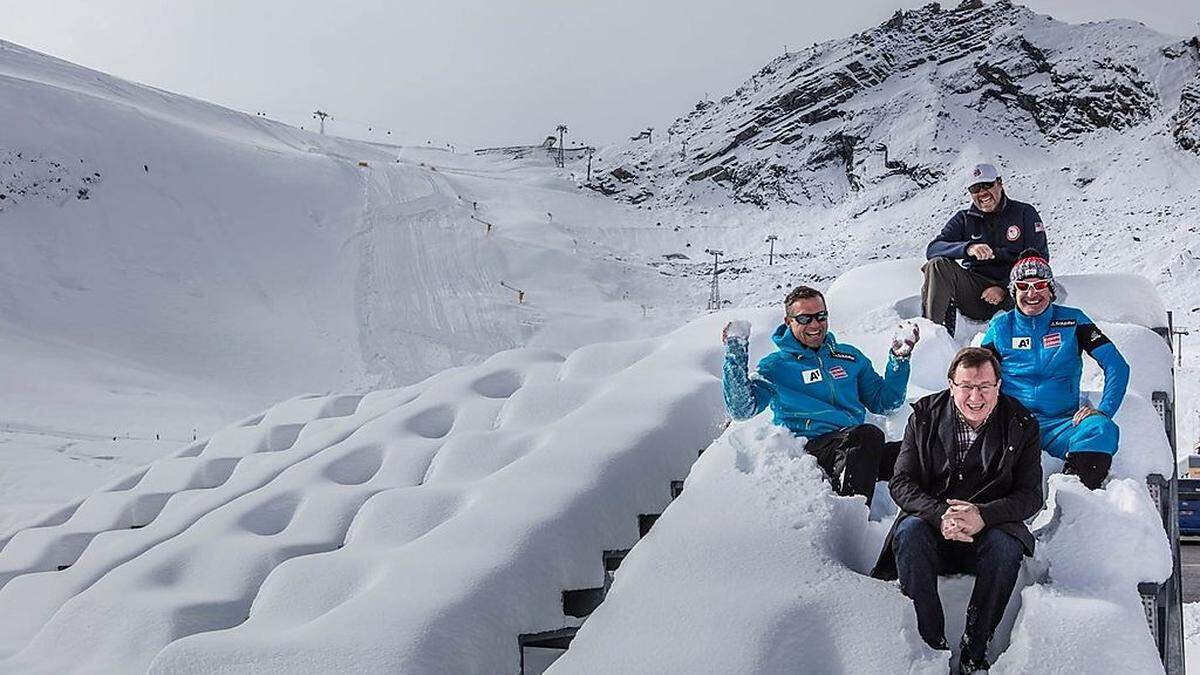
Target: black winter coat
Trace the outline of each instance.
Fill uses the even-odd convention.
[[[1037,421],[1031,413],[1014,398],[1002,394],[984,433],[981,449],[983,474],[974,495],[964,499],[978,505],[985,527],[996,527],[1021,541],[1026,555],[1033,556],[1034,539],[1024,522],[1043,506],[1040,434]],[[896,526],[907,517],[921,517],[940,531],[941,518],[949,507],[946,501],[952,472],[948,450],[955,447],[955,408],[949,389],[923,398],[914,403],[889,488],[900,511],[887,536],[872,576],[886,581],[898,578],[892,542]]]

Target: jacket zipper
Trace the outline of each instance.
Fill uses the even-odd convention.
[[[832,379],[832,375],[829,375],[828,379],[826,380],[831,394],[832,401],[836,407],[840,407],[840,405]],[[825,371],[824,364],[819,352],[816,353],[816,359],[824,377]]]

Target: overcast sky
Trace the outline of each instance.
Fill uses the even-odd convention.
[[[410,142],[454,142],[462,148],[539,142],[561,122],[570,126],[569,140],[600,144],[617,140],[645,126],[663,127],[705,95],[722,96],[787,48],[794,49],[873,27],[899,9],[926,4],[893,0],[591,0],[352,0],[348,2],[315,2],[311,0],[209,0],[202,2],[165,2],[161,0],[0,0],[0,38],[128,79],[313,128],[309,113],[319,107],[332,113],[331,132],[362,137],[370,125],[376,138]],[[1158,30],[1182,36],[1200,32],[1200,1],[1190,0],[1031,0],[1027,6],[1072,23],[1118,17],[1139,20]]]

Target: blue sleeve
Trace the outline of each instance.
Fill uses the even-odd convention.
[[[726,340],[723,370],[723,391],[726,407],[731,417],[736,420],[745,420],[765,410],[775,394],[773,386],[765,380],[758,378],[752,380],[749,376],[748,367],[748,345],[746,340],[734,337]]]
[[[1111,340],[1083,313],[1079,312],[1076,329],[1076,336],[1081,350],[1087,352],[1100,366],[1104,373],[1104,387],[1101,400],[1096,409],[1111,419],[1118,410],[1123,400],[1128,385],[1130,369],[1128,364]]]
[[[1034,248],[1048,261],[1050,260],[1050,253],[1048,247],[1044,224],[1040,216],[1034,207],[1030,206],[1026,213],[1025,232],[1025,241],[1029,243],[1029,247]]]
[[[993,352],[996,356],[998,360],[1002,360],[1002,356],[996,344],[998,333],[995,319],[989,321],[988,327],[982,339],[980,346]]]
[[[1128,385],[1130,369],[1126,360],[1111,342],[1093,350],[1090,354],[1099,364],[1103,370],[1105,379],[1102,397],[1097,409],[1111,419],[1117,412],[1123,400]]]
[[[898,408],[905,401],[907,384],[910,371],[910,363],[908,358],[900,359],[889,352],[888,360],[885,370],[885,374],[882,378],[877,374],[868,358],[859,352],[858,357],[864,362],[858,377],[858,391],[860,399],[867,409],[876,414],[885,415]]]
[[[938,235],[928,245],[926,251],[927,260],[937,257],[944,257],[954,259],[962,259],[966,257],[966,247],[970,243],[965,226],[965,216],[961,210],[949,220]]]

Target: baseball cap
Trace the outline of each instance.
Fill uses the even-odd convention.
[[[963,187],[967,188],[978,183],[989,183],[995,181],[999,176],[996,168],[992,164],[983,163],[975,165],[970,171],[970,174]]]

